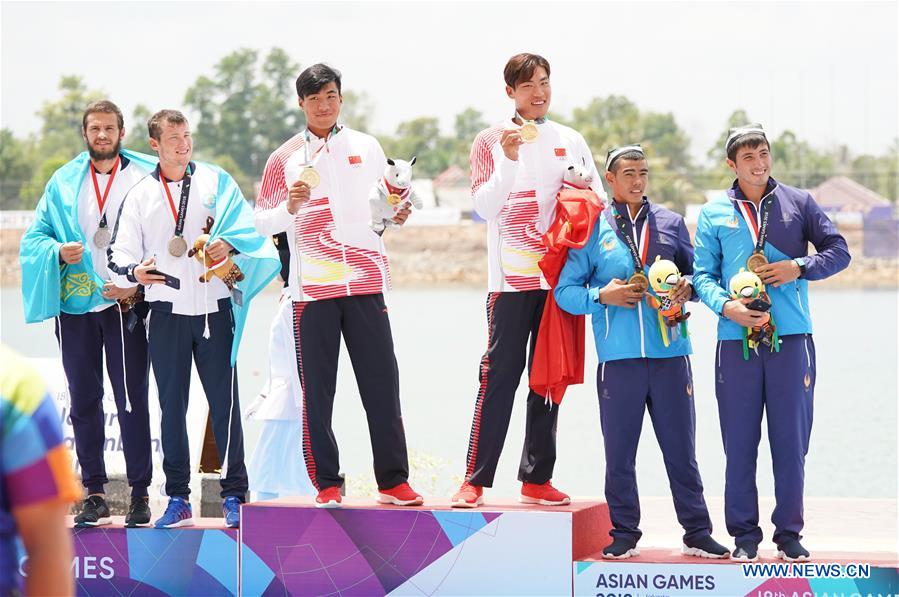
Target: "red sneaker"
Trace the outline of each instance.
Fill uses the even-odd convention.
[[[340,488],[337,486],[332,486],[320,490],[315,500],[315,506],[318,508],[340,508],[342,499],[340,493]]]
[[[455,508],[475,508],[484,503],[483,496],[483,486],[474,485],[466,481],[461,486],[459,490],[451,499],[451,506]]]
[[[389,504],[401,506],[411,506],[423,504],[423,497],[413,490],[408,483],[404,482],[390,489],[379,489],[377,501],[382,504]]]
[[[570,504],[570,497],[566,494],[554,488],[549,480],[543,484],[523,483],[519,501],[526,504],[537,504],[547,506],[558,506]]]

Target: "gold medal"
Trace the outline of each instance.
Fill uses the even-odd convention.
[[[181,257],[186,253],[187,249],[187,243],[182,236],[175,236],[169,240],[167,246],[170,254],[175,257]]]
[[[519,132],[522,141],[526,143],[531,143],[536,141],[539,135],[539,131],[537,126],[533,122],[525,121],[523,125],[520,127]]]
[[[95,245],[99,248],[104,248],[108,247],[111,241],[112,234],[108,227],[104,226],[100,226],[93,236],[93,241]]]
[[[387,196],[387,202],[393,206],[397,206],[402,200],[401,195],[394,193],[392,193]]]
[[[640,272],[635,272],[628,280],[628,284],[635,285],[640,292],[646,292],[649,287],[649,281],[647,277],[644,273]]]
[[[320,182],[320,176],[316,169],[311,166],[306,166],[301,172],[299,176],[299,180],[307,185],[312,189],[316,188]]]
[[[755,273],[757,268],[758,268],[769,263],[767,259],[763,253],[758,252],[754,252],[747,260],[746,264],[749,271]]]

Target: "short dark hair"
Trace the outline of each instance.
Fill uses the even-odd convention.
[[[539,55],[528,53],[520,53],[510,58],[507,63],[503,71],[506,84],[513,89],[522,83],[530,80],[538,67],[543,67],[548,77],[550,74],[550,67],[549,63],[546,59]]]
[[[609,165],[608,170],[609,171],[616,174],[620,167],[620,162],[624,160],[637,160],[646,161],[646,157],[645,154],[635,150],[622,153],[614,158]]]
[[[341,73],[337,70],[325,64],[319,63],[307,68],[301,72],[296,81],[296,88],[298,97],[302,99],[309,95],[317,93],[325,86],[333,81],[336,85],[339,96],[341,93]]]
[[[112,102],[108,100],[99,100],[91,103],[87,106],[83,114],[82,121],[82,126],[83,130],[86,130],[87,117],[91,114],[96,113],[102,113],[115,114],[117,118],[117,123],[120,130],[124,127],[124,120],[121,110]]]
[[[147,124],[149,136],[154,139],[160,140],[162,131],[162,123],[164,122],[175,125],[185,124],[188,122],[186,118],[180,111],[168,109],[163,109],[152,115]]]
[[[754,149],[763,144],[770,150],[770,144],[762,128],[762,125],[758,123],[751,123],[743,126],[729,129],[726,145],[726,155],[729,160],[734,161],[738,150],[742,148],[747,147]]]

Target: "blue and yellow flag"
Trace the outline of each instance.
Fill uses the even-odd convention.
[[[23,302],[26,323],[34,323],[58,316],[62,312],[74,314],[83,314],[102,304],[110,304],[114,301],[103,298],[101,294],[104,281],[95,273],[90,250],[85,250],[81,261],[76,264],[59,264],[59,250],[62,244],[69,242],[80,242],[87,248],[87,240],[79,225],[77,200],[88,168],[89,158],[87,151],[82,153],[57,170],[50,179],[37,206],[34,221],[22,237],[20,248]],[[149,170],[155,167],[157,158],[123,149],[122,154],[130,160]]]

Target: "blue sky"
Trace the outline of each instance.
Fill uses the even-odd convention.
[[[392,132],[400,121],[420,115],[436,115],[449,131],[455,114],[471,105],[493,122],[507,116],[510,106],[503,92],[502,68],[509,55],[526,50],[544,54],[552,63],[553,110],[566,115],[594,97],[622,93],[645,109],[673,112],[692,140],[692,153],[702,160],[733,108],[743,108],[775,134],[789,128],[821,149],[844,143],[855,153],[882,153],[897,135],[897,2],[890,2],[434,2],[178,2],[2,2],[2,124],[22,136],[40,127],[35,113],[43,102],[55,97],[60,75],[79,74],[91,88],[101,88],[129,114],[138,102],[152,108],[181,107],[185,91],[200,74],[211,74],[215,63],[233,49],[282,47],[302,66],[325,60],[343,71],[345,88],[365,92],[375,101],[374,132]]]

